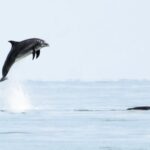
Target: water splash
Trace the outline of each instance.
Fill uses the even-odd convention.
[[[22,112],[26,112],[32,109],[32,107],[29,97],[26,92],[24,87],[22,83],[18,81],[10,81],[10,82],[6,84],[9,85],[5,87],[5,91],[6,105],[8,111],[18,113]]]

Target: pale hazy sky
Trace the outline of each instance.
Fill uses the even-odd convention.
[[[42,49],[40,57],[36,60],[32,61],[32,56],[29,56],[25,59],[15,64],[10,71],[7,78],[31,79],[54,80],[70,80],[68,79],[77,80],[90,80],[123,79],[150,79],[150,0],[0,0],[0,65],[1,68],[10,49],[10,44],[6,41],[11,40],[20,41],[29,38],[36,37],[44,39],[50,44],[49,48]]]

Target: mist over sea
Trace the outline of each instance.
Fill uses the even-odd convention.
[[[127,111],[126,108],[137,106],[150,106],[150,81],[146,80],[129,80],[84,82],[82,81],[25,81],[22,82],[18,81],[12,81],[8,80],[0,84],[0,141],[0,149],[5,150],[9,150],[13,149],[18,150],[64,150],[149,150],[150,146],[150,111]]]

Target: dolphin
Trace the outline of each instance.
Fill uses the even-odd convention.
[[[150,110],[150,106],[138,106],[136,107],[129,108],[126,110]]]
[[[32,39],[27,39],[19,42],[17,41],[7,41],[10,42],[12,47],[11,48],[10,52],[8,54],[3,66],[2,71],[2,77],[0,81],[3,81],[7,79],[6,77],[10,69],[14,63],[23,58],[31,54],[32,55],[32,59],[37,58],[39,57],[41,48],[46,47],[47,47],[50,45],[43,40],[38,38],[30,38]]]

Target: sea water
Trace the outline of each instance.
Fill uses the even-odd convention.
[[[84,150],[150,150],[150,111],[127,111],[126,109],[129,107],[150,105],[150,81],[127,81],[129,80],[113,81],[86,82],[76,81],[57,82],[43,81],[23,81],[25,82],[13,81],[9,81],[2,82],[0,86],[0,142],[0,149],[5,150]]]

